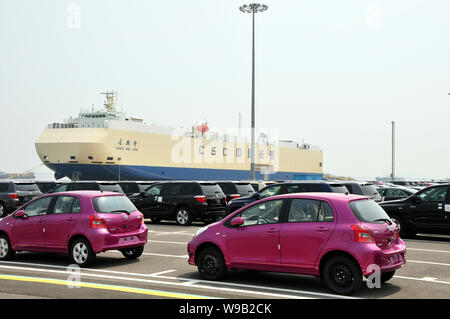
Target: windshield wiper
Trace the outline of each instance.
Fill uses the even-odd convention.
[[[392,225],[392,221],[389,219],[383,218],[379,218],[381,219],[377,219],[373,221],[384,221],[388,223],[390,225]]]
[[[112,213],[127,213],[125,214],[130,215],[130,212],[126,210],[122,209],[124,210],[120,210],[121,209],[117,210],[113,210],[109,212]]]

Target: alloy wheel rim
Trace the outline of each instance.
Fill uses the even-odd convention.
[[[1,238],[0,241],[0,257],[2,258],[6,256],[8,254],[9,248],[8,242],[3,238]]]
[[[181,224],[186,224],[189,218],[188,213],[186,210],[179,210],[177,214],[177,221]]]
[[[87,260],[88,256],[88,250],[87,246],[83,243],[80,242],[75,245],[73,249],[73,257],[75,261],[79,264],[82,264]]]
[[[3,216],[5,212],[5,210],[2,204],[0,204],[0,218],[3,217]]]

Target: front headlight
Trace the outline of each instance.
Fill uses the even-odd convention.
[[[202,233],[208,229],[208,226],[206,226],[196,231],[195,235],[194,233],[194,238],[198,236]]]

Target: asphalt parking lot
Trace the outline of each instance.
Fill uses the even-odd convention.
[[[66,255],[22,252],[17,254],[12,262],[0,262],[0,298],[128,298],[190,298],[279,299],[366,298],[448,298],[450,290],[450,236],[419,235],[414,239],[407,240],[407,264],[387,283],[378,288],[369,289],[366,285],[353,296],[347,297],[332,294],[319,279],[307,276],[242,270],[232,271],[222,282],[210,282],[201,279],[196,268],[187,263],[186,245],[191,239],[196,230],[205,225],[200,223],[189,226],[179,226],[171,222],[163,222],[159,224],[148,223],[149,237],[144,254],[136,261],[126,260],[119,252],[113,251],[99,254],[94,265],[87,269],[68,268],[70,261]]]

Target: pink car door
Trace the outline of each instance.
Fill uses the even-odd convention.
[[[288,216],[286,222],[282,223],[280,232],[281,264],[285,269],[296,270],[311,270],[314,266],[317,258],[324,246],[327,242],[335,226],[335,220],[332,209],[328,203],[324,201],[305,199],[292,199],[288,212]]]
[[[268,269],[272,270],[279,269],[280,265],[280,257],[279,242],[280,226],[279,219],[284,200],[270,200],[252,206],[234,216],[244,218],[244,224],[240,226],[231,228],[227,234],[227,244],[229,255],[231,259],[232,266],[260,269]]]
[[[25,206],[24,210],[25,214],[22,218],[15,218],[12,227],[12,237],[16,246],[16,250],[39,250],[45,248],[45,224],[46,218],[51,201],[55,197],[51,196],[41,198],[34,201]]]
[[[52,213],[46,216],[46,244],[49,249],[56,250],[62,250],[66,251],[69,237],[75,224],[78,219],[78,216],[80,212],[80,201],[77,197],[71,196],[57,196]]]

